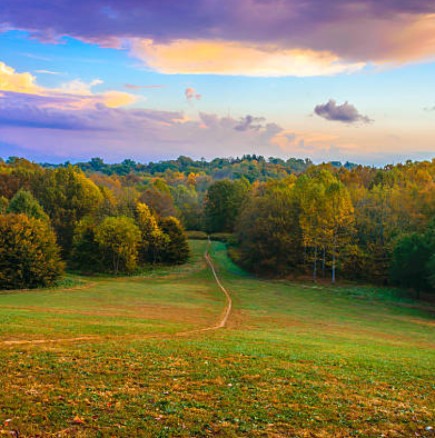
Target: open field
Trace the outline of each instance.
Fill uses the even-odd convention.
[[[202,257],[207,241],[192,241],[194,256],[190,263],[178,268],[156,269],[146,278],[95,278],[83,280],[77,288],[0,293],[0,435],[31,437],[111,437],[245,436],[260,437],[433,437],[435,397],[435,321],[431,312],[415,308],[412,302],[400,302],[391,297],[380,301],[372,288],[351,286],[331,288],[278,281],[262,281],[247,275],[231,263],[222,243],[212,243],[211,256],[220,279],[232,295],[233,307],[225,329],[204,331],[199,329],[216,326],[225,311],[226,299]]]

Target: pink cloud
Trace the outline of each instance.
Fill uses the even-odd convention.
[[[194,88],[189,87],[187,88],[186,88],[184,93],[187,100],[188,101],[192,101],[193,99],[200,100],[202,96],[202,95],[196,92]]]

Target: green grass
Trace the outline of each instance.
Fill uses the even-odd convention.
[[[201,257],[207,245],[207,241],[191,241],[194,256],[188,264],[173,268],[160,267],[143,273],[143,277],[113,279],[104,277],[81,280],[66,288],[0,294],[0,431],[19,430],[20,436],[133,437],[171,437],[208,436],[231,437],[394,437],[433,436],[434,418],[435,383],[434,378],[435,349],[434,320],[429,309],[421,309],[413,301],[397,299],[397,294],[385,289],[356,286],[329,286],[260,280],[245,273],[230,261],[222,243],[213,243],[211,253],[222,281],[232,294],[234,307],[227,328],[215,331],[182,333],[215,324],[224,309],[225,301]],[[69,339],[77,337],[86,339],[40,343],[9,343],[13,341]]]

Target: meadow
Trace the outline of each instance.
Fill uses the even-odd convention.
[[[156,268],[139,277],[69,277],[62,288],[44,290],[0,292],[0,435],[22,437],[208,437],[434,437],[435,381],[434,377],[435,349],[435,308],[402,297],[391,290],[348,284],[333,286],[278,280],[262,280],[249,275],[234,265],[228,257],[223,242],[212,242],[210,255],[221,282],[231,294],[233,307],[225,328],[213,330],[225,312],[227,301],[203,258],[208,241],[190,241],[194,255],[187,264],[178,267]]]

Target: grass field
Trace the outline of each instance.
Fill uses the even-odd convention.
[[[393,294],[362,286],[325,287],[279,281],[266,281],[250,277],[231,263],[222,243],[212,243],[211,255],[221,280],[233,298],[233,309],[225,329],[205,331],[199,329],[216,325],[225,310],[226,299],[202,257],[207,241],[191,241],[194,255],[189,264],[176,268],[156,269],[141,278],[73,278],[69,289],[59,289],[0,293],[0,435],[30,437],[181,437],[197,436],[240,437],[433,437],[435,396],[435,323],[430,309],[421,309],[412,302],[399,300]]]

